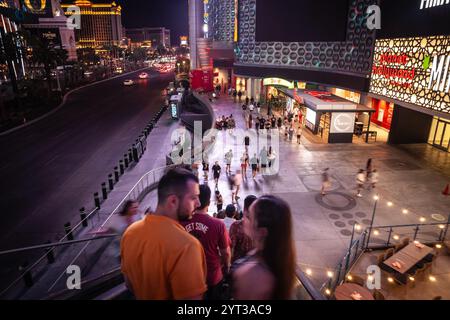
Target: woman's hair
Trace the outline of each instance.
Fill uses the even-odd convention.
[[[119,215],[124,216],[126,216],[128,213],[130,209],[133,205],[134,204],[138,202],[135,200],[127,200],[124,205],[122,209],[119,213]]]
[[[272,298],[281,300],[290,299],[295,281],[295,256],[293,236],[291,210],[288,204],[283,200],[277,197],[270,195],[264,195],[256,200],[252,206],[254,206],[254,216],[258,228],[267,228],[267,234],[264,241],[264,248],[260,254],[268,267],[275,277],[275,286]]]

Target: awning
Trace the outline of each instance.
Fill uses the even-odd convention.
[[[305,105],[310,109],[316,112],[359,112],[357,113],[364,112],[372,113],[377,111],[364,105],[355,103],[350,101],[327,92],[316,91],[312,90],[297,90],[297,94],[291,89],[281,88],[277,87],[277,90],[281,91],[287,96],[297,101],[302,100]]]

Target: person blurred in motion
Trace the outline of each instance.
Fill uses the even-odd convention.
[[[231,242],[231,261],[232,263],[238,259],[245,257],[247,253],[253,249],[253,244],[251,239],[244,231],[244,219],[248,219],[249,215],[249,208],[252,203],[258,199],[253,195],[245,197],[244,202],[243,219],[235,221],[231,226],[229,231]]]
[[[191,171],[177,167],[168,171],[160,180],[158,186],[158,204],[154,213],[135,223],[126,230],[122,238],[121,247],[121,269],[124,276],[126,285],[138,300],[175,300],[202,299],[204,294],[207,290],[206,280],[207,270],[205,255],[201,243],[181,226],[180,222],[191,219],[194,212],[200,205],[199,196],[199,180]]]
[[[232,267],[232,295],[235,300],[284,300],[292,298],[295,281],[295,252],[293,236],[291,211],[289,206],[283,199],[270,195],[266,195],[259,198],[250,206],[248,218],[244,218],[244,232],[252,239],[255,249],[251,251],[243,258],[236,261]]]
[[[224,275],[228,274],[230,267],[230,261],[231,257],[229,236],[223,221],[213,217],[208,214],[208,210],[211,199],[211,191],[209,187],[205,185],[200,185],[200,206],[195,212],[193,216],[190,220],[181,222],[185,229],[192,235],[199,240],[203,247],[206,256],[207,272],[207,281],[208,289],[205,298],[211,300],[217,300],[222,298],[221,294],[223,285]]]

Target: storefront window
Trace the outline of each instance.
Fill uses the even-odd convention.
[[[431,128],[428,143],[440,149],[450,152],[450,121],[443,119],[435,117],[432,124]]]
[[[390,130],[391,126],[393,113],[394,109],[394,105],[395,104],[386,102],[387,101],[380,100],[373,98],[372,101],[372,108],[376,110],[377,111],[373,113],[371,121],[380,126],[388,130]]]

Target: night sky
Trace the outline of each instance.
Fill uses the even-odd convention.
[[[165,27],[171,30],[171,39],[172,45],[180,45],[179,37],[182,35],[188,35],[188,0],[116,0],[116,2],[122,6],[122,23],[125,28],[154,27]],[[106,3],[111,2],[108,0],[90,0],[95,3]]]

